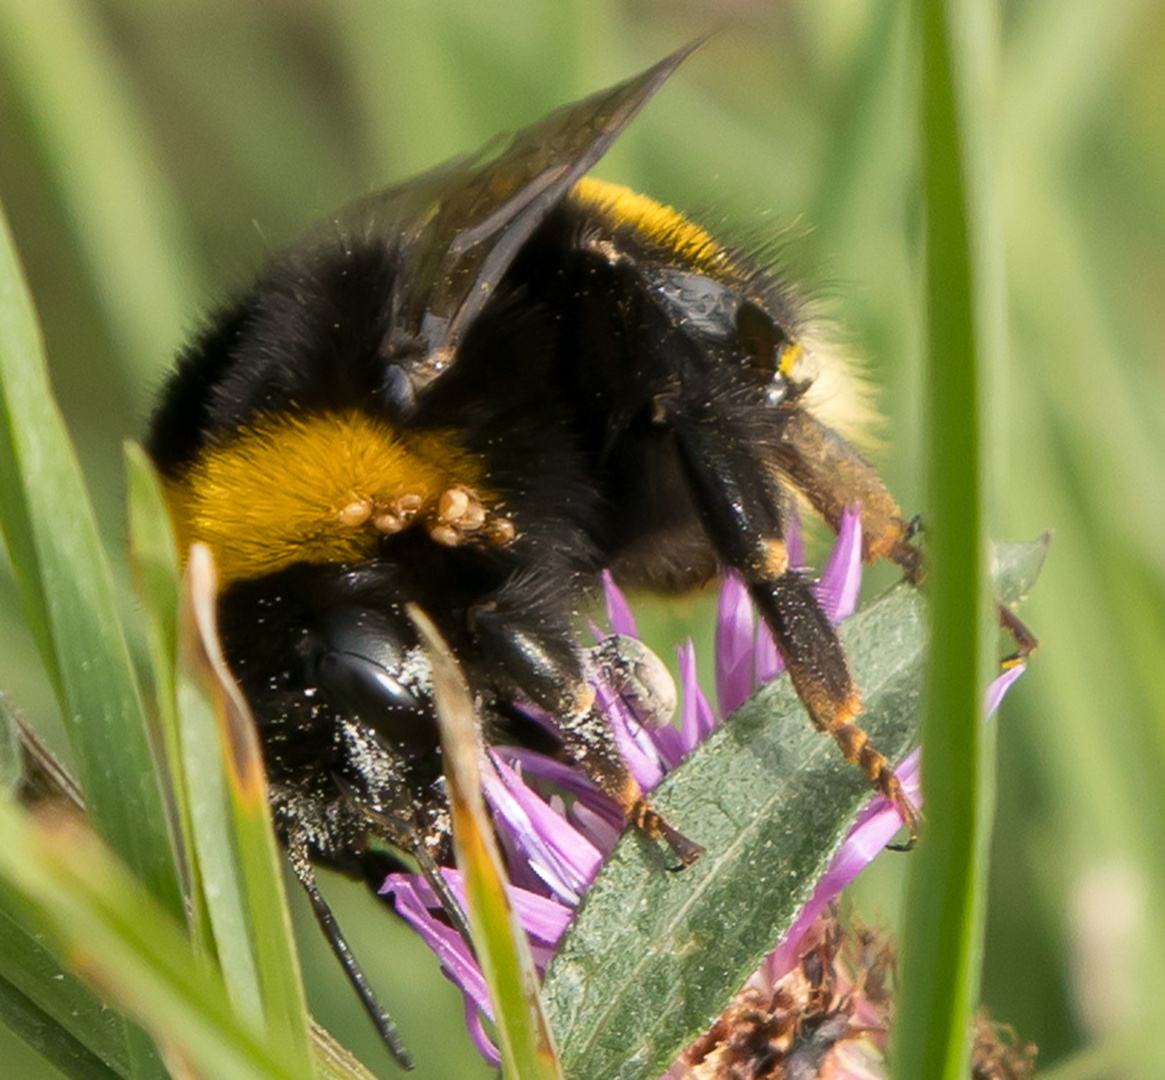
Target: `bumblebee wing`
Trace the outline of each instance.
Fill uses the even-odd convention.
[[[565,106],[510,137],[498,151],[496,140],[473,158],[457,159],[403,185],[372,195],[344,211],[336,222],[342,234],[384,237],[398,247],[402,268],[392,301],[396,324],[410,345],[396,362],[406,369],[411,397],[451,364],[467,329],[480,312],[524,243],[570,189],[602,156],[639,111],[700,42],[696,40],[638,75],[573,105]]]

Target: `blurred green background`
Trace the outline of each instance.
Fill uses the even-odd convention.
[[[920,238],[914,110],[917,74],[905,4],[873,0],[627,0],[363,0],[0,0],[0,188],[44,324],[56,387],[83,458],[109,545],[125,580],[121,440],[142,434],[151,401],[175,349],[227,287],[245,282],[264,256],[343,203],[635,72],[698,33],[720,28],[613,150],[599,172],[647,191],[746,242],[782,241],[784,265],[835,324],[835,337],[866,362],[888,420],[874,454],[904,507],[923,510],[919,365]],[[1151,0],[1013,0],[997,7],[1000,44],[991,208],[1004,248],[1011,345],[991,369],[992,533],[1004,539],[1056,533],[1049,564],[1025,615],[1044,641],[1034,666],[1008,699],[1000,721],[1000,792],[984,988],[986,1006],[1041,1047],[1041,1064],[1061,1078],[1165,1076],[1165,633],[1165,6]],[[440,976],[426,950],[355,885],[332,877],[325,883],[343,924],[419,1059],[418,1077],[488,1076],[464,1034],[459,996]],[[314,1012],[379,1073],[390,1067],[295,895]],[[8,570],[0,572],[0,684],[42,729],[58,723]],[[895,924],[905,859],[882,858],[855,892],[864,919]],[[0,1074],[24,1078],[58,1075],[0,1032]],[[692,631],[684,620],[701,605],[682,604],[654,620],[655,643]]]

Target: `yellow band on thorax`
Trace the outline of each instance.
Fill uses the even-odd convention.
[[[422,514],[454,483],[481,489],[482,463],[478,457],[464,450],[451,432],[402,433],[364,413],[355,411],[265,418],[223,445],[209,447],[183,475],[167,483],[167,494],[183,552],[195,541],[205,542],[214,552],[222,585],[263,576],[302,562],[356,562],[375,555],[381,533],[374,527],[376,518],[407,496],[415,514]]]
[[[694,223],[673,208],[623,186],[596,179],[588,176],[578,181],[571,190],[571,199],[583,209],[596,215],[610,231],[623,227],[633,230],[640,240],[692,269],[715,276],[718,271],[722,273],[731,263],[730,253],[702,227]]]

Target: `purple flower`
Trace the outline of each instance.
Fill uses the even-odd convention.
[[[483,777],[484,789],[509,866],[512,902],[529,937],[536,965],[543,974],[581,899],[626,825],[620,809],[578,769],[534,751],[514,747],[491,748],[490,765]],[[677,648],[681,698],[679,727],[641,725],[621,699],[601,686],[597,688],[631,772],[648,792],[760,685],[782,672],[784,666],[766,625],[757,619],[742,580],[729,573],[721,586],[716,632],[716,714],[697,680],[695,651],[691,641]],[[835,858],[782,941],[755,975],[771,986],[799,965],[807,937],[829,903],[886,846],[903,824],[895,807],[878,794],[861,812]],[[465,994],[468,1026],[476,1046],[492,1064],[500,1059],[484,1029],[481,1018],[493,1019],[492,1005],[480,971],[461,937],[441,917],[441,905],[420,875],[391,874],[380,891],[393,895],[396,909],[418,931],[440,959],[442,970]],[[844,513],[837,540],[816,591],[826,614],[835,625],[854,612],[861,580],[861,517],[855,508]],[[606,573],[603,580],[609,623],[617,634],[636,635],[635,620],[622,594]],[[909,798],[917,806],[921,797],[917,750],[897,770]],[[998,678],[987,692],[990,712],[1023,669],[1017,666]],[[524,782],[528,776],[545,781],[572,798],[545,798]],[[789,548],[795,566],[803,561],[799,528],[790,529]],[[462,882],[456,869],[442,869],[455,896],[462,897]]]

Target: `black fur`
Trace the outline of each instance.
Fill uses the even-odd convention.
[[[448,858],[449,831],[432,694],[405,604],[423,607],[454,651],[485,711],[486,732],[546,745],[547,732],[528,717],[530,704],[557,718],[559,743],[646,833],[666,840],[684,862],[700,852],[652,810],[617,752],[612,731],[587,685],[595,663],[575,637],[577,607],[605,567],[627,582],[665,589],[690,587],[727,565],[742,573],[770,626],[815,724],[851,741],[858,698],[840,644],[808,584],[782,555],[786,493],[778,469],[837,525],[841,506],[859,502],[877,525],[872,538],[902,561],[912,554],[896,504],[854,449],[805,414],[779,363],[802,329],[789,287],[740,253],[723,251],[715,264],[670,247],[663,236],[595,208],[569,190],[687,53],[681,51],[641,76],[549,117],[519,134],[495,160],[460,161],[358,204],[298,248],[276,258],[182,355],[153,420],[147,446],[164,475],[180,481],[202,453],[270,417],[360,410],[401,432],[445,432],[483,468],[482,484],[517,531],[511,542],[441,546],[419,524],[377,539],[375,557],[360,565],[303,565],[230,586],[219,601],[224,650],[259,721],[278,826],[329,938],[394,1053],[400,1049],[314,887],[312,859],[371,880],[385,865],[370,836],[419,857]],[[872,780],[905,803],[884,759],[868,747],[862,762]]]

